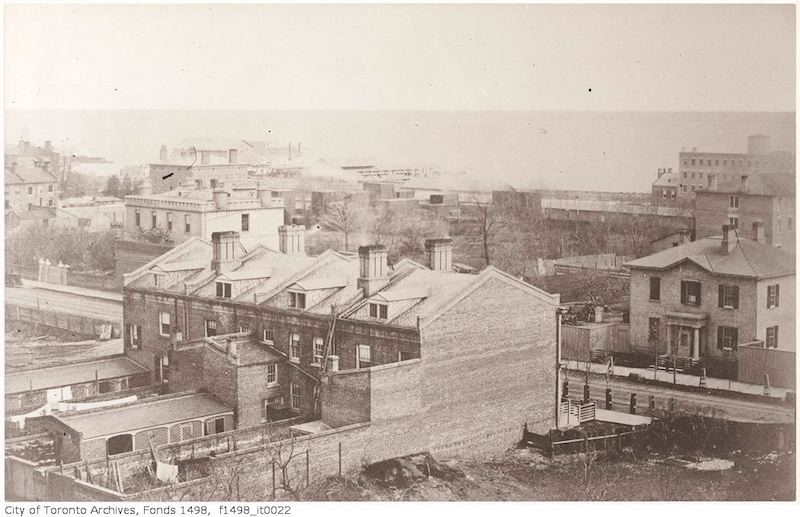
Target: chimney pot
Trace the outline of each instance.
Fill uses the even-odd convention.
[[[735,229],[733,226],[726,224],[722,226],[722,233],[721,250],[722,254],[727,255],[734,249],[736,245],[738,240]]]
[[[357,283],[358,287],[362,289],[365,297],[371,296],[380,290],[388,283],[387,260],[388,255],[384,246],[378,245],[372,245],[368,246],[361,246],[358,251],[359,255],[360,273]]]
[[[231,271],[239,264],[238,260],[241,246],[239,232],[229,231],[223,232],[212,232],[212,262],[211,266],[214,271],[218,275]]]

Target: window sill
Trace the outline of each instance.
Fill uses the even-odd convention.
[[[649,301],[649,302],[654,303],[660,303],[660,299],[654,299],[650,298]]]
[[[311,365],[309,366],[314,367],[321,368],[322,366],[322,362],[320,361],[315,361],[309,364]]]
[[[299,358],[291,358],[290,356],[289,361],[289,362],[297,364],[301,363]]]

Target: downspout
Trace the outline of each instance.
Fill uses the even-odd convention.
[[[560,372],[561,366],[560,362],[561,358],[560,344],[562,316],[563,309],[560,306],[556,308],[556,342],[555,381],[556,385],[555,394],[555,415],[556,429],[559,429],[559,414],[561,387]]]

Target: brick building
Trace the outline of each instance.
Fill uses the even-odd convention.
[[[6,211],[10,210],[18,214],[26,212],[35,207],[55,207],[58,199],[58,180],[50,171],[49,163],[42,163],[27,157],[20,157],[7,162],[4,169],[5,198],[4,207]]]
[[[404,258],[390,270],[385,249],[379,246],[361,247],[357,256],[329,251],[316,257],[305,256],[302,227],[281,227],[279,251],[262,246],[246,249],[235,232],[214,233],[211,243],[197,239],[187,241],[125,278],[124,296],[125,344],[127,354],[142,364],[154,364],[155,381],[166,381],[169,390],[202,388],[234,408],[238,426],[271,420],[270,411],[282,411],[286,405],[292,413],[321,415],[333,424],[345,425],[347,412],[363,416],[388,409],[371,407],[368,385],[359,391],[361,407],[342,408],[342,398],[320,387],[325,373],[338,377],[358,371],[363,380],[375,368],[413,363],[416,373],[408,379],[407,389],[419,390],[429,428],[444,430],[458,426],[473,433],[501,424],[515,431],[525,421],[544,431],[554,425],[556,396],[555,347],[557,295],[551,295],[490,267],[477,276],[452,271],[452,244],[448,238],[427,241],[425,266]],[[507,318],[513,312],[525,314],[526,318]]]
[[[722,237],[708,237],[629,262],[631,272],[630,289],[630,339],[634,350],[652,355],[656,344],[664,355],[675,347],[677,356],[695,363],[709,359],[732,360],[738,345],[763,339],[768,347],[793,350],[795,345],[795,263],[793,254],[755,241],[738,237],[734,229],[725,224]]]
[[[705,187],[696,192],[695,227],[697,238],[704,238],[718,233],[718,228],[724,224],[729,224],[742,235],[794,253],[795,247],[795,175],[785,174],[741,175],[731,181],[717,182],[713,180]]]

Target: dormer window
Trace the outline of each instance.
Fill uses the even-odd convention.
[[[289,308],[304,309],[306,308],[306,294],[304,293],[289,291],[289,299],[288,304]]]
[[[228,282],[224,282],[218,281],[216,284],[216,296],[223,298],[232,298],[232,284]]]
[[[373,318],[385,320],[388,319],[388,307],[386,304],[376,303],[371,302],[369,305],[369,312],[370,318]]]

